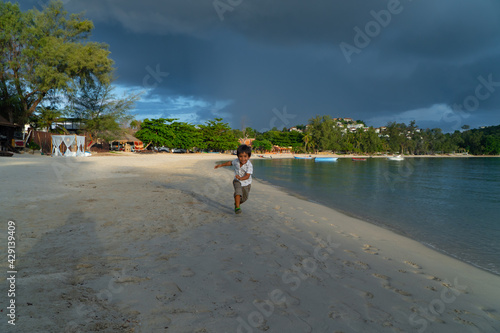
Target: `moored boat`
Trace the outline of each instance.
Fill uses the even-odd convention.
[[[396,155],[398,156],[394,156],[388,157],[388,160],[395,161],[400,161],[404,160],[404,157],[401,155]]]
[[[313,157],[309,156],[294,156],[295,159],[313,159]]]
[[[338,158],[336,157],[318,157],[314,158],[314,161],[317,162],[333,162],[337,161]]]
[[[354,158],[353,156],[352,160],[355,161],[365,161],[368,159],[364,158]]]

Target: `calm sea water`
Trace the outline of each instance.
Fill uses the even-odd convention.
[[[328,163],[316,163],[312,160],[282,159],[266,159],[252,158],[254,169],[254,177],[279,186],[314,201],[392,230],[459,259],[496,274],[500,274],[500,158],[408,158],[403,161],[390,161],[380,158],[357,162],[347,158]]]

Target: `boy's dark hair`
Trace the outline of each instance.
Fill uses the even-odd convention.
[[[243,153],[246,153],[250,158],[252,150],[250,146],[243,144],[244,145],[240,145],[237,149],[237,154],[238,156]]]

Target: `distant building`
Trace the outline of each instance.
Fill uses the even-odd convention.
[[[275,145],[273,145],[272,153],[291,153],[292,147],[282,147]]]

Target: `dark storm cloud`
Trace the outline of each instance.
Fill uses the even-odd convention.
[[[108,43],[117,67],[118,83],[124,87],[149,88],[138,108],[138,114],[190,114],[191,119],[202,121],[220,114],[235,127],[240,127],[242,117],[245,124],[260,128],[291,126],[302,123],[319,113],[368,120],[369,125],[383,126],[387,121],[414,117],[418,124],[452,130],[461,124],[483,125],[500,123],[499,113],[500,89],[495,82],[500,82],[500,67],[497,60],[500,52],[500,2],[487,0],[469,1],[464,0],[314,1],[187,0],[169,1],[112,1],[93,0],[89,1],[66,1],[66,8],[73,12],[86,11],[86,15],[96,24],[93,39]],[[475,97],[480,78],[491,78],[493,85],[487,98]]]

